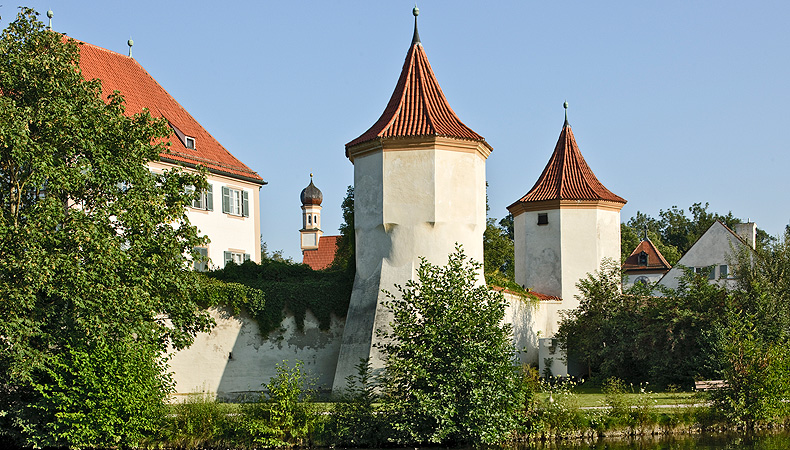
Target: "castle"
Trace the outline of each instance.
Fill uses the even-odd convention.
[[[449,104],[428,61],[417,28],[418,9],[414,7],[414,34],[393,93],[380,118],[366,131],[345,145],[345,154],[354,167],[356,256],[356,277],[347,317],[334,319],[329,332],[319,331],[317,321],[308,313],[303,331],[297,330],[292,316],[285,319],[280,330],[261,338],[253,319],[217,308],[211,312],[218,326],[209,334],[198,335],[192,347],[174,354],[170,363],[179,396],[202,390],[230,398],[261,390],[282,360],[302,360],[324,389],[340,389],[361,358],[370,358],[375,369],[383,365],[375,347],[377,329],[388,325],[391,315],[382,304],[383,292],[414,277],[421,257],[435,264],[443,264],[459,242],[469,257],[483,261],[483,233],[486,227],[486,161],[493,150],[486,140],[461,121]],[[582,156],[566,116],[558,141],[541,176],[528,192],[508,207],[514,217],[516,281],[530,289],[539,301],[533,303],[505,292],[509,305],[505,319],[514,325],[514,340],[522,361],[535,364],[560,356],[551,340],[559,321],[559,310],[574,307],[577,280],[598,268],[603,257],[620,258],[620,210],[626,201],[603,187]],[[176,146],[163,157],[164,165],[151,170],[164,170],[168,164],[190,168],[200,164],[209,167],[210,188],[186,214],[213,241],[205,251],[215,267],[230,261],[258,260],[260,231],[257,192],[266,182],[230,154],[199,125],[132,58],[87,45],[83,47],[82,68],[86,75],[103,79],[105,88],[122,90],[133,113],[144,106],[170,121]],[[306,261],[314,257],[317,264],[327,264],[336,236],[323,236],[320,226],[322,195],[312,180],[301,196],[303,218],[300,238]],[[214,193],[221,194],[222,211],[214,211]],[[551,367],[557,375],[567,373],[559,362]]]

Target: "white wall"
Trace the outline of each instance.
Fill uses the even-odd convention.
[[[227,310],[214,308],[209,311],[217,324],[211,332],[199,334],[190,348],[174,353],[170,362],[170,369],[174,374],[176,385],[175,400],[183,400],[189,394],[204,392],[226,399],[238,399],[247,396],[256,396],[276,373],[276,365],[287,360],[291,366],[299,359],[304,363],[304,368],[316,378],[318,389],[325,391],[331,390],[345,321],[333,317],[329,331],[325,332],[318,329],[318,321],[309,310],[306,314],[303,331],[298,331],[293,316],[287,316],[282,325],[283,332],[275,331],[265,338],[260,335],[256,322],[245,313],[235,317]]]
[[[519,284],[528,289],[548,295],[560,297],[562,293],[561,217],[559,208],[550,210],[530,211],[524,212],[514,217],[515,280]],[[538,214],[548,214],[548,225],[537,225]]]

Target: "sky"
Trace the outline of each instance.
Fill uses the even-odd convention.
[[[535,183],[553,151],[564,120],[563,101],[569,102],[568,116],[582,154],[600,181],[611,191],[628,200],[620,215],[624,223],[638,211],[657,217],[660,209],[709,202],[711,211],[751,220],[771,235],[778,235],[790,221],[790,145],[783,132],[790,123],[790,1],[669,1],[656,2],[567,0],[560,2],[512,1],[420,0],[419,33],[429,61],[451,107],[465,124],[484,137],[494,150],[486,162],[490,216],[499,219],[507,214],[506,207],[524,195]],[[314,182],[323,192],[322,230],[333,235],[342,221],[340,205],[353,178],[353,166],[344,155],[344,145],[366,131],[381,115],[393,91],[413,35],[412,1],[188,1],[51,0],[27,2],[46,20],[45,12],[52,8],[54,30],[126,55],[128,38],[134,39],[133,57],[226,148],[268,182],[261,190],[261,231],[268,248],[300,262],[299,233],[301,214],[299,195],[314,173]],[[0,25],[4,28],[17,12],[17,4],[5,0],[0,7]]]

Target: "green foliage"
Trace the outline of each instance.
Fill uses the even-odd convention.
[[[577,358],[588,367],[589,374],[601,379],[616,377],[631,383],[646,381],[658,386],[673,384],[690,387],[695,378],[711,379],[716,377],[719,365],[716,355],[717,327],[722,319],[729,294],[723,287],[709,283],[707,278],[687,272],[677,291],[666,290],[661,297],[657,297],[640,285],[626,292],[621,292],[619,264],[608,260],[603,262],[600,270],[578,283],[581,294],[579,308],[565,312],[557,336],[568,349],[570,356]]]
[[[337,249],[333,263],[333,267],[345,270],[349,273],[352,280],[355,273],[355,236],[354,213],[354,186],[348,186],[347,190],[347,194],[341,204],[342,213],[344,221],[339,227],[340,237],[337,243]]]
[[[218,402],[210,396],[203,394],[193,394],[184,402],[171,405],[162,419],[157,437],[158,441],[166,443],[170,446],[180,448],[194,448],[217,447],[243,443],[243,434],[237,433],[244,419],[237,414],[238,409],[232,405]]]
[[[644,231],[636,229],[626,224],[621,224],[621,260],[625,261],[637,247],[641,241],[644,235]],[[648,237],[658,250],[664,257],[670,265],[674,266],[680,258],[682,256],[678,248],[670,244],[665,244],[659,234],[648,229]],[[637,213],[638,217],[641,213]]]
[[[541,381],[541,391],[544,395],[542,399],[536,402],[535,406],[536,414],[536,420],[532,427],[532,432],[556,437],[571,434],[575,434],[588,428],[589,422],[580,408],[578,396],[573,390],[577,385],[576,381],[551,378],[546,378]]]
[[[786,417],[790,409],[785,401],[790,393],[790,355],[787,344],[762,340],[759,331],[748,316],[742,313],[732,313],[725,333],[722,337],[721,347],[724,361],[723,376],[727,383],[727,387],[712,391],[713,406],[731,422],[744,425],[749,429],[753,429],[756,425],[769,421],[776,421]]]
[[[329,330],[332,315],[345,318],[350,298],[353,279],[346,270],[336,269],[314,271],[307,265],[275,260],[263,260],[260,265],[250,261],[241,265],[229,264],[223,269],[208,273],[208,277],[228,283],[234,283],[234,286],[242,285],[251,290],[243,298],[245,303],[240,304],[257,322],[261,335],[266,336],[280,327],[287,311],[294,315],[298,329],[303,330],[306,311],[311,310],[318,320],[320,329]]]
[[[150,426],[150,415],[170,387],[158,356],[170,345],[178,349],[190,344],[196,332],[208,330],[212,323],[207,313],[198,308],[201,287],[183,255],[205,242],[185,217],[185,207],[196,194],[187,192],[187,186],[206,187],[203,175],[174,170],[152,175],[146,163],[158,160],[170,131],[165,119],[155,119],[146,111],[127,118],[121,94],[115,93],[102,100],[100,80],[84,81],[78,69],[79,44],[56,33],[46,31],[33,10],[22,8],[18,17],[0,35],[0,267],[0,337],[0,385],[9,393],[0,397],[0,427],[20,444],[57,443],[64,445],[132,445]],[[139,378],[137,388],[120,382],[130,372]],[[98,409],[94,417],[86,413],[88,404]],[[144,400],[154,402],[144,408]]]
[[[357,374],[348,376],[346,390],[334,407],[328,428],[329,441],[335,445],[376,448],[386,443],[388,438],[392,433],[388,425],[389,417],[382,408],[377,405],[378,397],[376,390],[379,384],[373,379],[370,361],[364,358],[357,366]]]
[[[304,370],[302,361],[297,361],[293,367],[289,367],[287,360],[277,365],[277,373],[266,386],[268,393],[268,399],[262,398],[259,403],[246,406],[245,412],[247,417],[246,427],[253,443],[269,447],[286,447],[307,444],[316,423],[316,411],[311,403],[312,387],[313,381]]]
[[[383,400],[392,410],[392,425],[397,434],[396,440],[406,443],[495,443],[504,440],[515,427],[515,411],[524,403],[514,359],[511,325],[501,324],[505,309],[505,299],[478,282],[480,263],[469,261],[459,245],[444,266],[434,266],[423,259],[417,271],[417,279],[408,281],[405,286],[398,286],[399,296],[388,293],[386,305],[392,314],[391,330],[381,330],[381,350],[386,359]]]
[[[501,273],[508,279],[513,280],[515,267],[514,260],[514,241],[509,235],[507,230],[497,226],[495,219],[489,218],[487,222],[483,237],[484,253],[484,273]]]

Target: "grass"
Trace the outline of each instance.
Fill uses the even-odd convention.
[[[655,406],[666,405],[670,406],[683,405],[690,405],[701,402],[694,392],[654,392],[648,394],[650,398],[656,401]],[[579,407],[597,407],[606,405],[605,396],[600,387],[590,387],[578,386],[572,390],[578,397]],[[623,394],[629,403],[634,404],[638,398],[639,393],[627,393]],[[537,394],[541,399],[548,398],[548,394]]]

